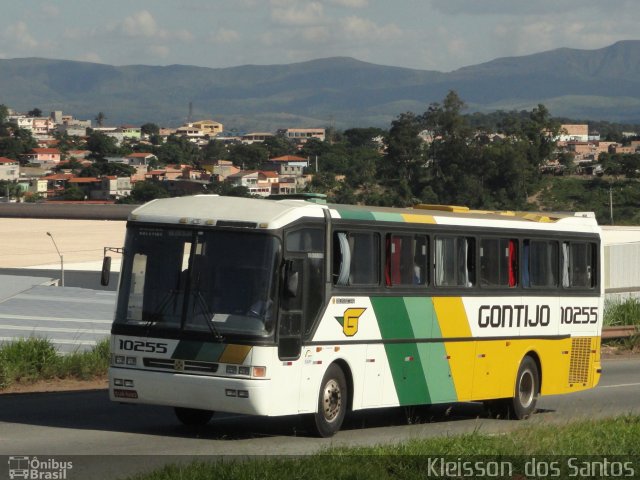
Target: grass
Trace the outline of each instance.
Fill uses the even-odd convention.
[[[617,301],[613,300],[605,302],[604,315],[604,326],[621,326],[640,325],[640,299],[636,298],[630,298],[623,301]]]
[[[109,340],[107,339],[101,341],[89,351],[82,352],[78,351],[67,355],[61,355],[49,340],[35,337],[20,339],[0,345],[0,389],[19,383],[28,383],[55,378],[74,378],[86,380],[106,374],[109,363]]]
[[[310,456],[294,458],[265,458],[259,459],[200,461],[185,465],[170,465],[149,474],[141,474],[129,478],[139,480],[159,480],[252,479],[256,478],[280,480],[285,478],[316,479],[359,479],[363,478],[386,479],[423,479],[429,476],[430,460],[442,458],[450,462],[468,461],[495,462],[508,462],[513,468],[513,478],[524,478],[523,474],[534,456],[539,461],[557,461],[559,468],[564,468],[563,475],[554,477],[567,478],[574,472],[568,464],[569,457],[578,457],[577,465],[583,467],[582,461],[602,461],[603,457],[624,462],[637,460],[637,447],[640,441],[640,416],[629,415],[607,420],[590,420],[558,426],[527,425],[509,434],[492,436],[477,432],[464,435],[410,441],[393,445],[358,448],[334,447]],[[582,471],[578,477],[592,476],[590,472]],[[640,468],[635,464],[635,474],[640,474]],[[528,474],[526,478],[537,478]]]

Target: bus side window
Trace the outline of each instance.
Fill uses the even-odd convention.
[[[335,232],[334,237],[334,247],[333,270],[334,284],[338,286],[357,285],[373,285],[379,283],[379,234],[364,232]]]
[[[517,286],[517,274],[518,270],[517,255],[517,241],[513,239],[497,238],[485,238],[480,240],[480,282],[483,287],[507,287],[512,288]]]
[[[529,286],[534,287],[554,287],[558,286],[558,265],[559,261],[558,242],[542,240],[533,240],[529,241],[525,241],[525,252],[528,245],[529,261]]]
[[[566,288],[576,287],[591,288],[595,286],[595,244],[579,242],[563,242],[562,247],[562,285]]]
[[[440,236],[435,238],[435,263],[436,285],[441,286],[452,286],[471,287],[476,284],[475,265],[475,239],[471,237]]]
[[[406,285],[425,285],[427,277],[428,253],[428,237],[417,235],[387,235],[386,247],[385,282],[387,286]]]

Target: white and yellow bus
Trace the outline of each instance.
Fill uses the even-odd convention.
[[[317,198],[265,200],[206,195],[156,200],[133,211],[129,217],[111,345],[110,396],[113,401],[173,406],[183,424],[206,424],[214,411],[271,416],[310,414],[320,436],[331,436],[340,429],[346,411],[382,407],[475,401],[493,402],[508,408],[512,418],[525,418],[534,411],[538,396],[573,392],[594,387],[600,379],[600,340],[603,308],[602,253],[600,230],[592,213],[556,214],[474,211],[461,207],[419,205],[409,210],[325,204]]]

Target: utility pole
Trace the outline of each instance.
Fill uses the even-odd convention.
[[[64,287],[64,267],[63,256],[60,252],[54,239],[54,238],[50,232],[46,232],[47,235],[51,238],[55,248],[60,258],[61,270],[61,284],[60,286]]]
[[[611,185],[609,188],[609,193],[610,211],[610,217],[611,225],[614,225],[613,212],[612,190],[612,189]]]

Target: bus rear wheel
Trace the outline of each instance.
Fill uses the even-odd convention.
[[[179,407],[175,407],[174,409],[176,416],[181,423],[188,426],[202,426],[208,423],[211,419],[213,415],[214,411],[196,409]]]
[[[315,428],[318,435],[325,438],[330,437],[339,431],[345,416],[348,403],[348,391],[344,373],[338,365],[332,364],[327,370],[322,381],[319,393],[317,411],[315,415]]]
[[[535,411],[538,395],[540,391],[540,377],[538,367],[534,359],[530,356],[525,356],[521,363],[516,378],[516,382],[514,396],[509,403],[509,412],[514,419],[523,419],[527,418]]]

